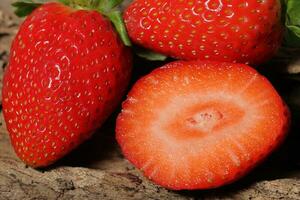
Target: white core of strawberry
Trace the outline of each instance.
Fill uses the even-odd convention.
[[[243,134],[243,130],[249,130],[249,129],[253,123],[259,123],[261,119],[262,114],[258,112],[257,106],[263,106],[269,102],[265,100],[263,103],[258,105],[250,100],[243,99],[242,97],[234,95],[222,95],[219,93],[210,92],[210,94],[195,94],[173,98],[172,100],[168,101],[168,105],[165,105],[158,110],[152,111],[159,114],[159,118],[149,125],[152,134],[154,134],[161,140],[172,143],[176,143],[177,134],[173,131],[178,129],[178,133],[180,133],[179,129],[186,130],[190,129],[192,134],[197,132],[199,137],[191,138],[194,142],[203,142],[211,139],[214,140],[217,138],[224,136],[229,133],[233,133],[238,135]],[[210,102],[218,102],[218,107],[209,107]],[[206,108],[194,111],[193,105],[194,106],[204,107]],[[192,114],[186,114],[190,107],[193,111]],[[184,140],[190,141],[187,132],[182,134],[188,137]],[[169,128],[170,124],[177,124],[175,128]],[[233,105],[232,108],[228,108],[228,105]],[[248,108],[247,112],[245,112],[244,108]],[[231,113],[234,109],[236,113]],[[208,103],[208,107],[206,107],[206,102]],[[225,93],[230,94],[230,91]],[[226,120],[229,124],[227,125]]]
[[[219,122],[223,117],[223,114],[219,111],[212,108],[210,109],[206,109],[198,112],[192,116],[187,118],[186,121],[186,125],[192,128],[196,128],[197,129],[202,130],[202,132],[211,132],[212,130]]]

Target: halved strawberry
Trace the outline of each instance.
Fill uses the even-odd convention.
[[[289,121],[289,112],[281,98],[268,80],[246,65],[214,62],[195,61],[191,62],[180,61],[172,63],[160,68],[138,81],[129,94],[127,99],[123,104],[123,109],[117,120],[116,137],[126,158],[134,164],[138,169],[142,170],[146,177],[163,186],[174,190],[185,189],[205,189],[218,187],[231,182],[241,177],[265,158],[283,139],[288,129]]]

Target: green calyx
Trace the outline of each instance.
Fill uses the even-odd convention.
[[[33,11],[44,3],[45,3],[44,1],[40,0],[20,0],[22,1],[17,1],[13,3],[12,4],[13,7],[15,7],[15,14],[20,17],[24,17],[28,15]]]
[[[102,14],[102,12],[106,13],[109,12],[123,2],[123,0],[59,0],[60,2],[65,4],[71,7],[75,8],[94,9],[100,11]]]
[[[122,17],[122,13],[116,7],[121,4],[124,0],[56,0],[62,3],[75,9],[95,10],[99,12],[110,20],[114,26],[124,44],[127,46],[131,46],[131,42],[128,36],[124,22]],[[19,0],[11,5],[16,7],[15,14],[20,17],[24,17],[28,15],[37,8],[50,0]]]
[[[300,46],[300,17],[299,12],[300,14],[300,1],[298,0],[281,0],[283,10],[283,14],[286,28],[284,45],[286,46],[299,48]]]

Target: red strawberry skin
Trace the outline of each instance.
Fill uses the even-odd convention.
[[[282,36],[282,27],[280,23],[280,2],[277,0],[229,0],[223,1],[219,0],[199,1],[195,0],[187,1],[173,1],[169,0],[153,1],[135,0],[127,9],[124,15],[125,22],[131,39],[136,43],[142,46],[169,56],[186,60],[206,59],[207,60],[236,62],[257,65],[266,61],[276,52],[280,45]]]
[[[288,130],[290,118],[288,108],[268,80],[246,65],[203,61],[179,61],[167,65],[154,71],[138,81],[130,92],[127,99],[123,104],[122,111],[117,120],[116,131],[116,137],[126,158],[142,171],[146,177],[160,185],[173,190],[192,189],[207,189],[219,187],[230,183],[240,178],[261,162],[282,142]]]
[[[99,127],[117,106],[123,96],[129,81],[131,72],[131,52],[122,44],[109,21],[95,11],[74,10],[59,3],[47,3],[34,11],[23,23],[12,45],[9,65],[4,77],[3,98],[3,106],[4,116],[13,146],[17,155],[28,165],[34,167],[43,167],[51,164],[69,152],[92,135],[93,131]]]

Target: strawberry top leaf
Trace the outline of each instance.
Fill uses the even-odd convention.
[[[116,10],[116,11],[109,12],[105,14],[111,21],[114,24],[115,28],[119,34],[120,37],[123,42],[126,46],[131,46],[131,42],[127,33],[126,29],[122,16],[121,12]]]
[[[98,6],[99,10],[103,11],[104,12],[108,12],[113,9],[117,6],[119,5],[124,1],[122,0],[100,0],[100,2]]]
[[[12,4],[12,6],[16,8],[15,10],[15,14],[20,17],[24,17],[28,15],[34,10],[43,4],[43,3],[39,1],[39,2],[31,0],[21,0],[23,1],[18,1]]]
[[[286,13],[285,24],[287,29],[286,31],[285,42],[287,46],[296,47],[300,47],[300,14],[299,16],[300,8],[300,1],[298,0],[287,0],[289,1],[285,1],[284,7],[286,7]]]
[[[165,61],[168,57],[165,55],[155,52],[154,52],[150,50],[138,47],[137,47],[133,50],[135,50],[135,54],[140,57],[150,61]]]

